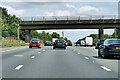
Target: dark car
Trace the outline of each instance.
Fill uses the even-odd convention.
[[[102,43],[106,40],[100,40],[96,43],[95,48],[96,49],[98,49],[101,44],[104,44]]]
[[[98,51],[98,56],[101,57],[106,58],[116,56],[120,56],[120,39],[106,39],[103,44],[100,45]]]
[[[40,40],[35,38],[36,39],[32,39],[29,44],[29,48],[36,47],[41,48],[41,45]]]
[[[67,45],[66,41],[62,39],[58,39],[57,41],[56,39],[53,45],[53,49],[58,48],[62,48],[66,49]]]
[[[80,46],[79,42],[77,42],[76,41],[75,46]]]
[[[50,41],[46,41],[44,44],[44,46],[52,46],[52,42]]]
[[[72,46],[72,43],[68,43],[68,46]]]

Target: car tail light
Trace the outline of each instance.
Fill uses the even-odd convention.
[[[62,43],[65,44],[65,42]]]
[[[114,46],[108,46],[108,48],[114,48]]]
[[[101,43],[96,43],[99,44]]]
[[[55,44],[57,43],[55,42],[54,42]]]

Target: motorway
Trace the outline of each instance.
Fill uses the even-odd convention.
[[[2,53],[2,75],[3,78],[118,78],[118,59],[104,59],[97,57],[97,50],[92,47],[77,47],[73,46],[71,47],[67,47],[67,49],[58,49],[52,50],[54,49],[50,46],[44,47],[44,45],[41,49],[37,48],[33,48],[29,49],[30,48],[26,47],[19,49],[4,51]]]

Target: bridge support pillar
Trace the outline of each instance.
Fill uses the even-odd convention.
[[[31,30],[25,30],[25,42],[28,43],[30,42],[31,38]]]
[[[104,39],[104,30],[105,29],[101,28],[99,30],[99,39],[102,40]]]

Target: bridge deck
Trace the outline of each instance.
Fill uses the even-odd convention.
[[[119,23],[120,25],[120,19],[117,18],[119,17],[115,18],[117,17],[111,18],[92,18],[94,17],[86,18],[75,17],[71,18],[67,17],[66,18],[56,17],[52,18],[54,17],[47,18],[43,17],[41,18],[37,17],[39,18],[35,18],[27,19],[27,17],[25,21],[25,19],[21,19],[23,20],[21,21],[20,22],[21,29],[34,29],[38,30],[41,29],[100,29],[101,27],[105,29],[112,28],[120,28]]]

